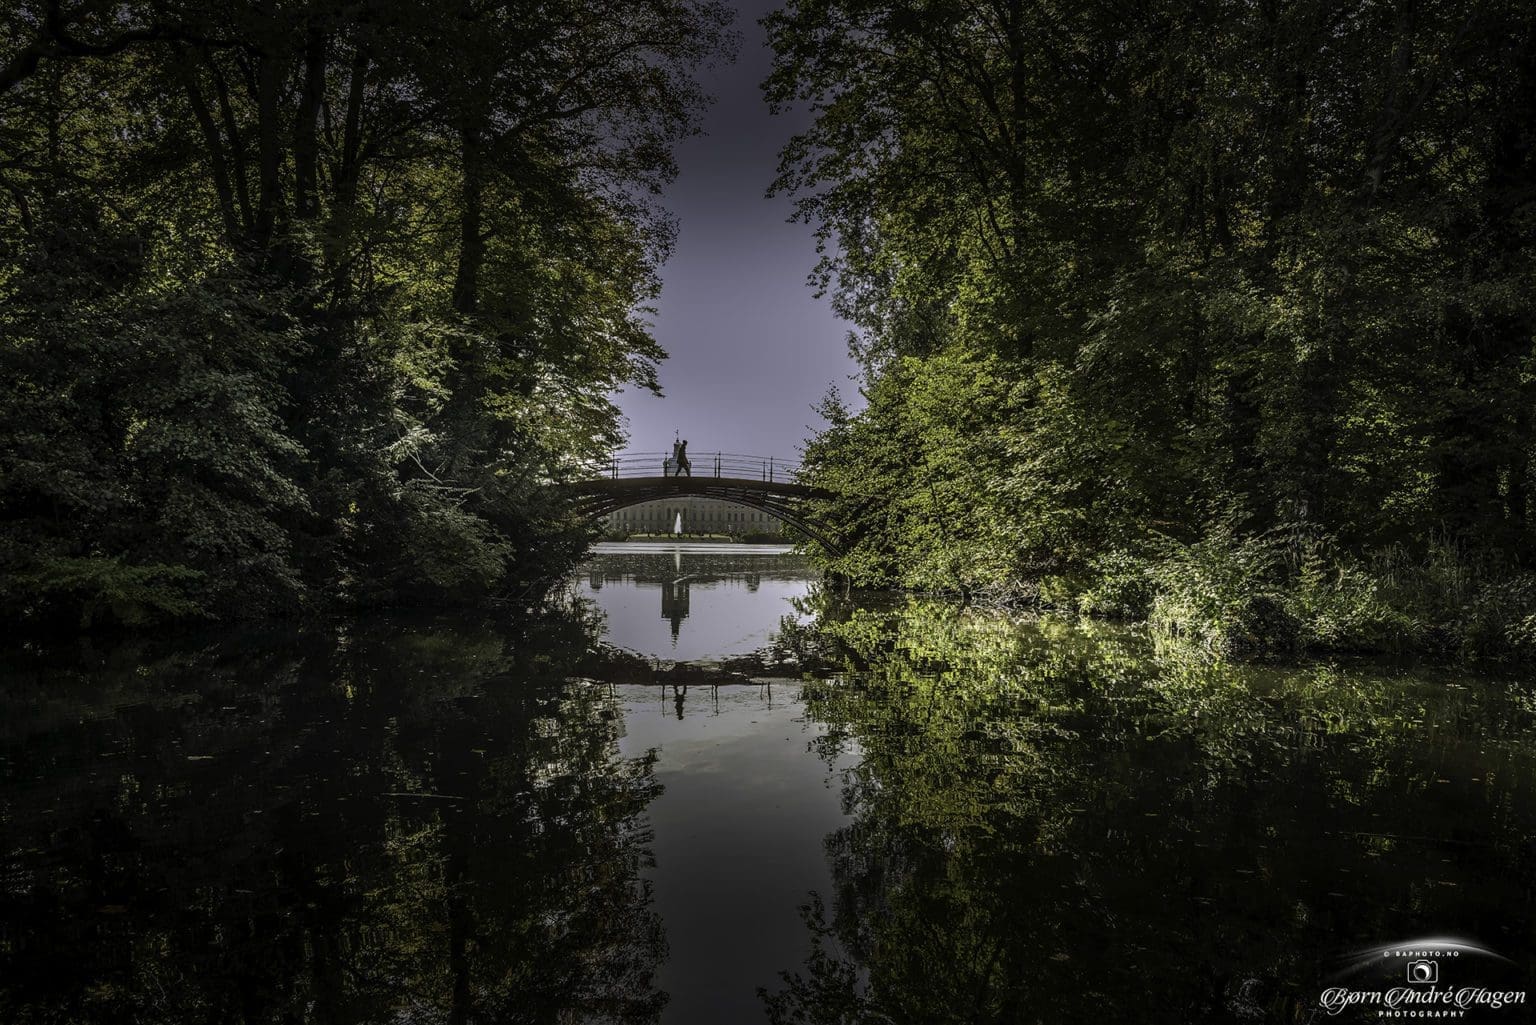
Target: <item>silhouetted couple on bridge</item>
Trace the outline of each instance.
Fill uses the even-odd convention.
[[[664,476],[678,476],[686,474],[691,477],[691,464],[687,456],[687,439],[679,440],[675,438],[671,458],[664,469]]]

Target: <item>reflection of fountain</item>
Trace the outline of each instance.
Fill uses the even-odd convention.
[[[670,620],[672,641],[675,648],[679,635],[681,622],[688,616],[690,597],[688,582],[689,576],[663,582],[661,587],[662,607],[662,618]]]
[[[669,543],[617,546],[601,551],[581,570],[580,591],[602,606],[609,615],[609,627],[619,644],[656,657],[699,657],[724,653],[713,645],[724,643],[732,653],[756,646],[746,643],[757,636],[771,634],[783,611],[777,607],[778,595],[794,595],[808,586],[810,571],[799,558],[725,546],[683,545],[685,536]],[[731,640],[723,641],[716,635],[717,624],[727,620]],[[691,617],[688,639],[682,638],[682,622]],[[600,592],[586,579],[589,574],[602,580]],[[700,609],[693,609],[693,590],[699,590]],[[752,604],[773,597],[774,606]],[[667,516],[675,519],[675,505]]]

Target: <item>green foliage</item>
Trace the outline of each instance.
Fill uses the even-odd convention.
[[[719,48],[729,12],[713,1],[465,5],[453,0],[387,2],[47,4],[25,0],[11,13],[0,69],[0,520],[5,613],[47,620],[192,613],[231,618],[334,604],[467,601],[534,588],[566,568],[588,531],[547,492],[620,438],[612,393],[624,384],[653,388],[660,351],[645,322],[673,229],[651,198],[674,171],[669,145],[691,131],[703,99],[691,71]],[[161,591],[122,604],[95,600],[117,584],[53,586],[60,565],[90,567],[104,582],[135,566]]]
[[[92,238],[72,212],[63,211],[54,235],[20,251],[6,323],[9,339],[0,357],[6,371],[0,390],[0,444],[7,456],[0,491],[6,522],[5,566],[20,580],[37,580],[40,590],[13,589],[12,599],[33,614],[108,619],[115,602],[72,607],[89,589],[45,586],[58,564],[155,566],[186,571],[172,574],[178,593],[199,580],[183,598],[151,602],[164,615],[182,608],[224,615],[239,607],[259,611],[295,601],[301,589],[281,518],[304,512],[307,501],[292,477],[304,452],[283,425],[283,368],[302,350],[292,328],[281,321],[265,330],[253,322],[278,314],[236,267],[211,266],[203,279],[178,285],[152,284],[129,239],[98,226]]]
[[[1155,584],[1146,561],[1124,550],[1113,549],[1092,557],[1084,586],[1073,595],[1072,605],[1082,615],[1122,619],[1144,619],[1151,610]]]
[[[1187,636],[1209,648],[1231,654],[1249,653],[1275,647],[1290,648],[1296,644],[1298,625],[1288,610],[1279,582],[1282,559],[1280,545],[1272,538],[1234,537],[1223,530],[1188,546],[1176,546],[1151,568],[1157,592],[1148,618],[1154,627],[1172,634]]]
[[[1399,549],[1354,555],[1327,538],[1309,542],[1299,552],[1273,538],[1236,538],[1225,532],[1186,547],[1175,547],[1148,568],[1156,591],[1149,618],[1154,627],[1170,635],[1190,638],[1208,650],[1229,656],[1294,651],[1392,652],[1428,650],[1466,658],[1528,657],[1532,652],[1530,628],[1536,600],[1532,577],[1474,558],[1450,545],[1437,545],[1415,560]]]
[[[1011,386],[996,374],[993,362],[955,350],[926,360],[900,360],[868,391],[869,408],[857,417],[849,416],[832,395],[822,409],[832,426],[806,447],[804,479],[838,495],[823,515],[850,554],[830,565],[859,584],[941,588],[969,592],[1018,577],[1024,540],[1001,512],[993,484],[1009,465],[1005,440],[990,431],[983,412],[1010,401]]]
[[[185,567],[160,564],[146,565],[127,565],[115,558],[82,558],[50,557],[32,561],[26,569],[8,578],[0,590],[0,597],[11,605],[25,609],[30,602],[63,602],[80,609],[80,627],[88,627],[98,620],[112,620],[131,625],[142,625],[165,619],[198,616],[204,610],[192,596],[192,584],[202,579],[203,573]]]
[[[805,457],[816,480],[866,497],[865,508],[837,499],[822,516],[850,525],[830,566],[855,581],[1013,597],[1118,614],[1150,604],[1137,567],[1098,564],[1122,551],[1157,577],[1159,621],[1218,648],[1429,644],[1438,630],[1501,636],[1447,608],[1424,615],[1371,567],[1395,551],[1432,592],[1436,546],[1448,546],[1481,583],[1516,577],[1529,566],[1536,415],[1536,218],[1530,197],[1536,185],[1536,18],[1528,6],[1499,1],[1395,7],[1303,1],[1227,9],[1173,0],[1127,12],[1104,4],[953,6],[796,0],[765,20],[778,60],[765,88],[774,103],[812,105],[815,120],[783,150],[779,183],[827,243],[818,278],[857,329],[867,407],[855,414],[835,408]],[[1313,538],[1331,538],[1331,555],[1301,556]],[[1512,584],[1508,625],[1525,614]],[[1282,558],[1263,538],[1293,538]]]
[[[1423,619],[1396,603],[1379,558],[1374,565],[1363,563],[1357,557],[1337,551],[1335,547],[1319,544],[1308,548],[1294,581],[1293,608],[1304,632],[1303,642],[1308,646],[1337,650],[1393,651],[1423,646]],[[1400,596],[1423,598],[1424,589],[1419,588]]]

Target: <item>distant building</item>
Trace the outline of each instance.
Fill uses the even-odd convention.
[[[734,503],[713,499],[682,496],[676,498],[642,503],[615,511],[602,519],[604,530],[612,534],[672,534],[679,513],[682,518],[682,532],[686,534],[711,534],[744,535],[782,532],[782,521],[770,514]]]

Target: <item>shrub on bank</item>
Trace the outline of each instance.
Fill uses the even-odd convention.
[[[1150,614],[1155,594],[1155,584],[1147,561],[1123,549],[1113,549],[1094,558],[1090,564],[1092,581],[1077,597],[1076,606],[1080,614],[1103,618],[1130,619],[1144,619]]]
[[[1148,569],[1155,590],[1148,621],[1159,633],[1188,639],[1213,652],[1238,657],[1309,651],[1378,653],[1414,650],[1467,658],[1529,657],[1536,654],[1536,577],[1441,543],[1414,557],[1399,548],[1358,555],[1349,553],[1327,538],[1296,546],[1276,537],[1238,538],[1219,533],[1193,544],[1172,546]]]
[[[1398,547],[1355,555],[1328,537],[1303,541],[1277,534],[1255,537],[1219,530],[1189,545],[1164,538],[1141,554],[1117,548],[1092,558],[1084,568],[1041,576],[1032,596],[1038,606],[1095,618],[1147,621],[1157,634],[1223,657],[1245,658],[1317,652],[1381,653],[1417,651],[1458,658],[1536,658],[1536,575],[1440,543],[1415,556]]]
[[[1243,657],[1296,650],[1303,634],[1283,585],[1282,547],[1272,538],[1235,537],[1224,529],[1191,545],[1168,544],[1165,554],[1149,568],[1154,591],[1148,619],[1156,630],[1182,637],[1218,654]]]
[[[1398,651],[1424,646],[1426,620],[1392,592],[1379,559],[1371,563],[1340,551],[1329,542],[1311,544],[1301,556],[1290,590],[1290,603],[1302,628],[1301,641],[1303,647],[1345,651]]]

